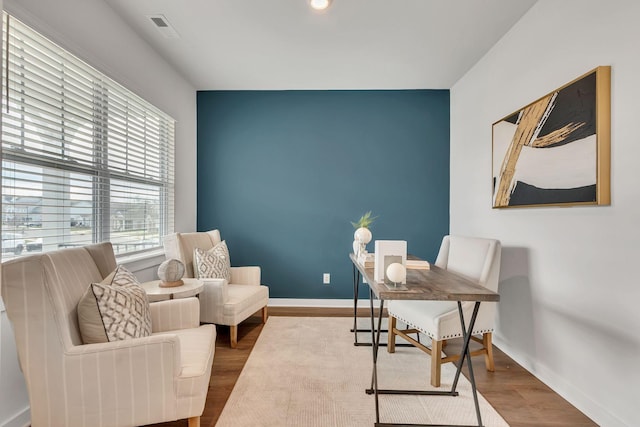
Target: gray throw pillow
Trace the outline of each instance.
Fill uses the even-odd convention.
[[[229,281],[231,277],[231,266],[228,248],[225,241],[222,241],[209,250],[203,250],[199,248],[194,248],[194,275],[198,278],[221,278]]]
[[[101,282],[91,284],[81,299],[77,307],[79,325],[82,338],[85,344],[115,341],[142,337],[151,335],[152,330],[149,303],[146,293],[132,273],[122,266],[118,266],[116,270]]]

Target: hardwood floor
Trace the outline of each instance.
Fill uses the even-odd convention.
[[[597,425],[582,413],[498,349],[494,347],[495,373],[487,372],[484,366],[484,357],[473,357],[473,364],[478,390],[505,419],[513,427],[558,427],[562,426],[581,427]],[[238,347],[232,350],[229,345],[229,327],[218,326],[216,348],[210,385],[204,412],[201,418],[201,427],[214,427],[217,420],[263,327],[260,316],[256,315],[241,324],[238,328]],[[322,308],[295,308],[269,307],[269,316],[316,316],[320,317],[353,315],[351,310]],[[187,427],[187,419],[174,422],[155,424],[159,427]],[[445,348],[445,352],[459,352],[461,343],[454,340],[449,342]],[[361,310],[358,315],[368,316],[368,310]]]

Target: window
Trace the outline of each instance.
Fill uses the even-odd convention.
[[[2,260],[25,253],[45,251],[111,240],[117,255],[153,249],[161,246],[161,237],[173,231],[174,189],[174,120],[134,94],[39,34],[13,17],[3,12],[2,105]]]

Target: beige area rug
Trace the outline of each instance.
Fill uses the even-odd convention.
[[[273,317],[268,319],[217,423],[216,427],[346,427],[373,426],[375,419],[374,396],[365,394],[365,389],[370,387],[372,368],[371,347],[357,347],[353,345],[353,334],[349,332],[353,321],[349,318],[321,318]],[[470,383],[461,375],[458,386],[459,396],[380,396],[380,421],[398,423],[477,424]],[[429,356],[416,348],[400,347],[391,355],[382,346],[379,351],[378,366],[379,389],[433,389],[429,384]],[[483,425],[493,427],[509,426],[480,394],[480,407]],[[456,371],[453,363],[442,366],[442,390],[450,389]],[[364,341],[369,334],[360,333],[358,341]]]

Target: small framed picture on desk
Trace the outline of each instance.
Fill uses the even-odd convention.
[[[387,278],[386,272],[389,265],[393,263],[399,263],[406,267],[407,251],[407,241],[389,240],[375,240],[375,255],[374,278],[377,282],[389,285],[395,284]],[[406,285],[406,280],[402,283]]]

